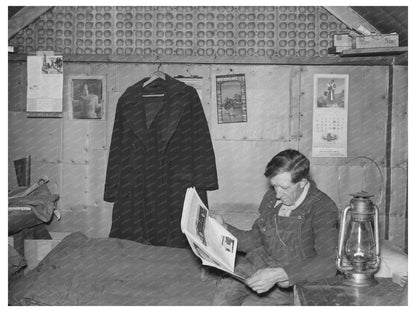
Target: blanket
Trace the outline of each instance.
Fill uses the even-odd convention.
[[[78,232],[68,236],[59,244],[40,262],[38,266],[9,287],[9,305],[108,305],[112,306],[141,305],[211,305],[216,286],[216,281],[220,275],[217,271],[211,271],[202,278],[201,273],[202,266],[199,259],[188,249],[152,246],[131,241],[113,238],[89,238]]]

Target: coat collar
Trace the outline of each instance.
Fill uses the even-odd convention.
[[[159,150],[162,156],[166,150],[167,145],[177,126],[184,110],[185,106],[189,104],[189,100],[182,99],[187,93],[188,86],[184,83],[175,79],[168,75],[166,75],[165,80],[159,79],[154,82],[159,84],[157,93],[164,92],[164,103],[158,117],[162,119],[165,126],[160,129],[160,141]],[[132,130],[141,142],[144,140],[147,131],[143,101],[143,97],[144,92],[143,83],[150,78],[145,78],[127,89],[123,96],[125,99],[125,106],[124,111],[127,113],[124,115],[127,122]]]

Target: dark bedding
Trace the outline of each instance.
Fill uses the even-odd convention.
[[[210,270],[201,275],[202,266],[199,259],[188,249],[151,246],[131,241],[112,238],[89,238],[81,233],[74,233],[68,236],[45,257],[36,268],[12,284],[9,288],[9,305],[211,305],[213,296],[216,286],[217,272]]]

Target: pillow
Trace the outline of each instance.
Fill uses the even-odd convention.
[[[380,240],[380,254],[381,262],[379,271],[375,275],[376,277],[385,278],[393,278],[393,275],[402,276],[407,276],[408,272],[408,255],[403,252],[399,247],[395,246],[392,242],[384,240]]]

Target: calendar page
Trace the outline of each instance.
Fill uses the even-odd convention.
[[[347,157],[348,103],[348,75],[324,74],[316,74],[314,77],[314,96],[313,119],[313,134],[312,157]]]

